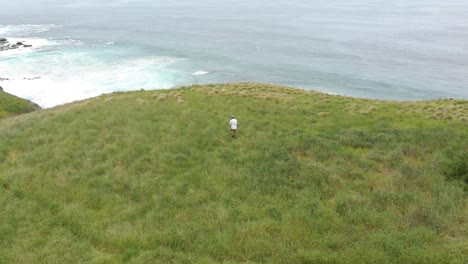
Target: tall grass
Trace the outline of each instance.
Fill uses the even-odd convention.
[[[468,130],[464,118],[467,114],[464,101],[444,101],[401,103],[346,98],[263,84],[242,83],[186,87],[177,90],[117,93],[3,120],[0,126],[0,263],[238,263],[243,262],[298,263],[465,263],[467,254],[466,155]],[[228,124],[230,114],[235,114],[240,123],[237,140],[229,137]],[[432,106],[442,108],[453,119],[433,118]]]

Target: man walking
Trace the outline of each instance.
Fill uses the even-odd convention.
[[[232,115],[231,118],[230,122],[229,122],[231,134],[232,134],[232,138],[236,138],[237,137],[237,133],[235,132],[237,132],[238,122],[236,118]]]

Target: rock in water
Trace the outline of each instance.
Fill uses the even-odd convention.
[[[5,51],[15,49],[17,49],[21,47],[27,48],[28,47],[32,47],[32,45],[25,44],[22,42],[18,42],[15,44],[9,44],[8,40],[5,38],[0,38],[0,51]]]

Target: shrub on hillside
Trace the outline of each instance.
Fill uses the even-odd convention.
[[[445,152],[446,158],[442,162],[440,167],[444,176],[450,180],[455,180],[462,181],[465,185],[465,189],[467,189],[468,181],[468,152],[464,151],[456,151],[451,148]]]

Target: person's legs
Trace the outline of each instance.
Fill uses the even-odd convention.
[[[236,130],[235,129],[231,129],[231,133],[233,138],[237,137],[236,136]]]

